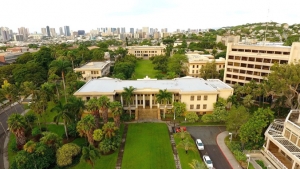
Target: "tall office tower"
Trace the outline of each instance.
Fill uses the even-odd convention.
[[[109,33],[113,32],[112,31],[112,29],[108,27],[107,29],[106,27],[106,32]]]
[[[167,33],[168,32],[167,28],[164,28],[164,32]]]
[[[114,32],[118,29],[114,28],[111,28],[111,32],[115,33]]]
[[[126,33],[125,28],[126,27],[122,27],[121,29],[121,33]]]
[[[64,26],[64,32],[65,36],[71,36],[70,29],[70,27],[68,26]]]
[[[0,30],[0,41],[3,42],[9,41],[11,38],[10,39],[11,35],[10,37],[10,32],[9,28],[5,27],[1,27]]]
[[[120,28],[117,28],[116,33],[119,34],[120,34]]]
[[[60,27],[59,28],[60,35],[64,35],[63,29],[64,28]]]
[[[83,30],[78,30],[78,35],[85,35],[85,31]]]
[[[150,34],[153,35],[154,31],[154,29],[152,28],[150,28]]]
[[[180,31],[180,29],[176,29],[178,30],[175,32],[179,33]]]
[[[24,36],[20,34],[16,34],[18,35],[14,35],[14,40],[17,41],[24,41]]]
[[[134,28],[130,28],[130,33],[133,34],[134,34]]]
[[[49,26],[46,26],[46,28],[47,36],[50,37],[51,35]]]
[[[41,28],[41,32],[43,36],[47,36],[47,33],[46,28]]]
[[[148,34],[149,32],[149,27],[143,27],[142,30],[142,32]]]
[[[18,28],[18,33],[21,35],[23,35],[23,38],[22,38],[25,42],[28,38],[29,34],[29,29],[24,27],[20,27],[22,28]]]
[[[52,37],[56,37],[57,35],[55,29],[56,28],[50,28],[50,34]]]

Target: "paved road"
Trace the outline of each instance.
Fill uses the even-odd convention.
[[[203,155],[209,155],[213,163],[214,168],[219,169],[231,169],[231,167],[227,160],[219,148],[216,142],[216,138],[219,133],[225,131],[226,129],[225,127],[211,126],[189,126],[191,127],[187,127],[187,131],[191,134],[194,140],[200,138],[202,141],[204,145],[204,150],[200,151],[201,159]]]
[[[0,122],[2,123],[3,127],[2,127],[0,123],[0,168],[2,169],[4,168],[2,154],[3,156],[4,150],[4,143],[6,135],[3,129],[4,126],[4,130],[5,129],[9,128],[7,126],[7,122],[8,116],[12,115],[11,114],[16,112],[21,113],[24,111],[23,105],[18,104],[14,106],[12,106],[12,108],[7,107],[5,110],[1,109],[0,110]]]

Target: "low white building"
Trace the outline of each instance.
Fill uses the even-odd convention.
[[[164,48],[165,50],[165,46],[151,46],[146,45],[142,46],[129,46],[127,47],[128,51],[128,54],[130,54],[134,55],[138,58],[142,58],[147,59],[154,56],[160,55],[164,55],[165,53]]]
[[[77,72],[81,72],[82,76],[83,79],[81,80],[88,81],[92,79],[95,79],[106,76],[110,73],[110,61],[106,61],[104,62],[90,62],[86,64],[79,68],[75,68],[74,71]]]

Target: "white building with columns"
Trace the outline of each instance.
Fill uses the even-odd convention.
[[[286,119],[275,120],[268,128],[265,133],[265,143],[263,147],[263,153],[274,166],[279,169],[300,169],[300,110],[291,110]]]
[[[135,111],[135,118],[138,119],[149,117],[150,118],[160,119],[160,112],[164,110],[164,105],[160,105],[156,100],[156,94],[158,94],[160,89],[162,90],[167,89],[167,91],[172,93],[172,102],[185,102],[187,111],[197,112],[199,114],[211,113],[213,110],[213,104],[217,101],[218,97],[227,98],[233,94],[233,88],[218,79],[211,79],[207,80],[185,76],[187,77],[177,78],[170,80],[163,80],[151,79],[147,77],[143,79],[133,80],[123,80],[104,77],[99,79],[92,79],[77,91],[73,94],[77,97],[80,97],[84,100],[88,100],[92,98],[98,98],[103,95],[109,97],[111,101],[120,101],[122,104],[125,110],[129,110],[129,108],[123,99],[121,94],[124,90],[124,87],[129,87],[131,86],[135,88],[134,92],[133,101],[130,105],[130,110]],[[167,109],[172,109],[172,103],[168,103]]]

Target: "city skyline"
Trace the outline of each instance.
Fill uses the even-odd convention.
[[[40,33],[42,28],[48,27],[55,28],[57,32],[60,27],[68,25],[72,31],[83,30],[89,32],[90,30],[105,27],[125,27],[128,33],[131,27],[135,29],[144,27],[155,28],[167,28],[171,32],[177,29],[195,29],[218,28],[225,26],[232,26],[249,23],[273,21],[281,23],[293,24],[298,22],[300,15],[295,4],[296,0],[286,0],[284,3],[270,0],[264,1],[254,0],[247,4],[239,0],[223,1],[219,0],[206,2],[191,0],[182,1],[178,0],[165,0],[155,1],[145,0],[143,1],[133,0],[122,1],[118,0],[101,2],[103,1],[90,0],[87,4],[83,4],[76,1],[67,0],[63,1],[54,0],[45,7],[40,6],[40,1],[34,0],[29,1],[15,0],[1,2],[3,6],[8,6],[2,10],[7,16],[2,18],[0,26],[8,27],[15,32],[21,27],[29,28],[30,33],[36,32]],[[14,6],[14,12],[8,7],[10,6]]]

